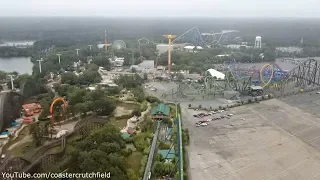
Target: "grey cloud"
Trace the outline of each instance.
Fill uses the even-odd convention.
[[[4,0],[0,0],[0,16],[202,16],[225,17],[320,17],[320,13],[317,8],[320,6],[320,1],[316,0],[159,0],[155,1],[151,0],[14,0],[8,1]]]

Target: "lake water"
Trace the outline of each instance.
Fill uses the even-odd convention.
[[[31,74],[32,74],[33,63],[31,62],[31,58],[29,57],[19,57],[1,58],[0,56],[0,69],[1,71],[10,72],[16,71],[17,72],[20,74],[26,74],[24,73]]]
[[[0,44],[0,46],[33,46],[33,45],[35,41],[5,41],[4,43]]]

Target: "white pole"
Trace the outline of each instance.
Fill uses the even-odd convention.
[[[61,59],[61,54],[57,54],[57,55],[59,58],[59,65],[61,61],[60,57]]]
[[[79,50],[81,49],[76,49],[77,53],[77,57],[79,54]]]
[[[13,77],[13,75],[8,75],[10,76],[11,84],[11,89],[14,90]]]
[[[43,60],[43,58],[40,59],[42,60],[37,60],[39,63],[39,68],[40,74],[42,72],[41,63]]]
[[[91,52],[92,46],[93,45],[89,45],[89,48]]]

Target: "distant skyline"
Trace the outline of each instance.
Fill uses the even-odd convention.
[[[2,0],[0,3],[0,16],[76,16],[115,17],[119,16],[126,17],[168,17],[172,16],[177,17],[240,17],[320,17],[320,12],[317,7],[320,7],[320,0],[159,0],[155,1],[147,0],[117,0],[113,1],[105,0],[10,0],[12,1]]]

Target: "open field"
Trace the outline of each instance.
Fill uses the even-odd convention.
[[[187,103],[182,104],[182,112],[184,127],[189,129],[190,135],[190,144],[188,149],[189,163],[189,176],[191,180],[199,179],[204,180],[301,180],[320,179],[320,120],[317,116],[317,111],[315,107],[311,109],[315,105],[310,103],[310,100],[315,101],[320,100],[320,95],[311,95],[307,93],[300,96],[291,96],[280,100],[274,99],[250,105],[234,108],[227,113],[232,113],[235,115],[229,120],[224,120],[212,121],[207,127],[195,127],[195,123],[200,119],[191,116],[197,111],[187,109]]]

